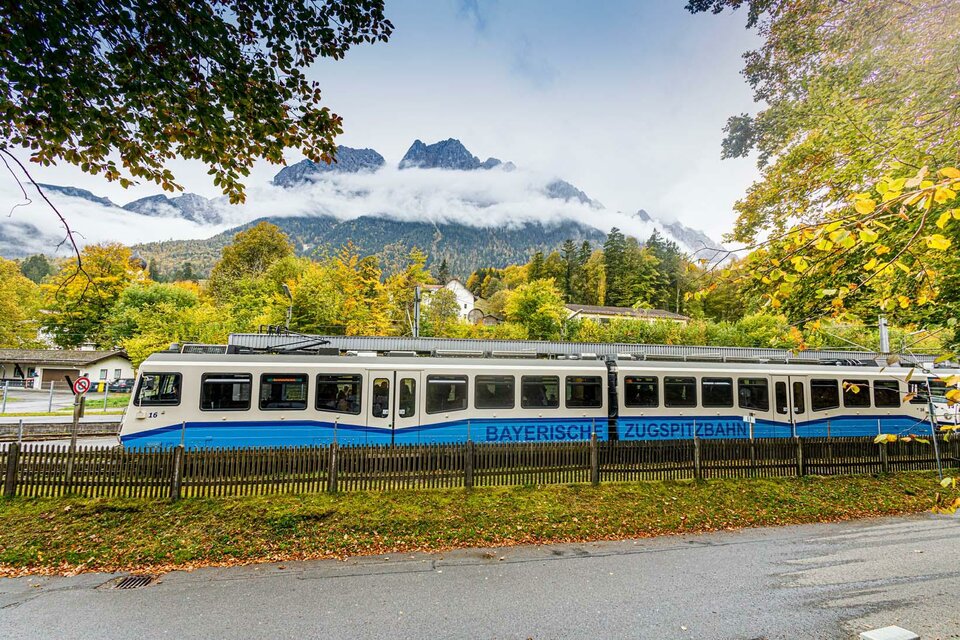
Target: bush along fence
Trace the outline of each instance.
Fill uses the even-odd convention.
[[[4,496],[28,496],[141,497],[163,499],[341,491],[582,483],[619,481],[765,477],[794,477],[806,475],[869,474],[938,468],[934,445],[915,442],[876,442],[868,438],[789,438],[748,440],[675,440],[653,441],[480,444],[475,443],[389,446],[342,446],[242,449],[207,449],[127,450],[116,447],[72,449],[66,446],[10,444],[0,455],[0,470],[4,471]],[[960,439],[940,438],[937,443],[941,465],[947,468],[960,465]]]

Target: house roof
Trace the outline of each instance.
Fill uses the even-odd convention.
[[[0,362],[7,363],[66,366],[73,366],[77,367],[89,365],[113,356],[129,359],[126,353],[121,350],[102,351],[88,350],[53,350],[31,349],[0,349]]]
[[[637,309],[630,307],[566,304],[566,308],[572,312],[578,312],[587,315],[595,315],[618,316],[642,318],[665,319],[680,321],[688,321],[690,318],[684,315],[660,309]]]

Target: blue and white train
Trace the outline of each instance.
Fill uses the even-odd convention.
[[[121,442],[129,447],[184,445],[189,448],[348,444],[570,441],[590,439],[648,440],[652,439],[841,436],[931,432],[929,411],[945,412],[942,383],[905,368],[712,362],[566,360],[229,354],[224,355],[160,353],[144,361],[121,427]]]

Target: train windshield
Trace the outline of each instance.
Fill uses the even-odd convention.
[[[138,406],[165,406],[178,405],[180,401],[181,381],[181,373],[144,373],[141,377],[139,386],[136,393],[134,403]]]

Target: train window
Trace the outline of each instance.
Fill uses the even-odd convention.
[[[910,400],[910,404],[928,404],[928,397],[927,380],[923,379],[913,380],[909,382],[909,393],[913,395]],[[946,403],[946,385],[944,381],[939,379],[929,379],[931,400],[936,403]]]
[[[812,411],[821,411],[839,408],[839,391],[837,379],[811,379],[810,383]]]
[[[181,390],[181,373],[143,373],[135,397],[135,406],[174,406],[180,404]]]
[[[503,375],[476,375],[475,380],[475,408],[482,409],[512,409],[515,405],[515,376]]]
[[[779,381],[775,385],[775,395],[776,411],[778,414],[785,415],[789,413],[787,391],[787,386],[785,382]]]
[[[769,411],[770,406],[769,397],[768,381],[763,378],[739,378],[737,382],[738,388],[738,407],[745,409],[751,409],[759,411]]]
[[[261,410],[302,410],[307,408],[307,392],[308,378],[307,374],[262,374],[260,382],[260,391],[259,406]]]
[[[842,386],[843,388],[843,401],[844,407],[857,408],[870,407],[870,390],[869,381],[865,380],[843,380]]]
[[[696,380],[692,377],[664,377],[664,405],[667,407],[695,407],[697,403],[696,394]]]
[[[899,388],[899,382],[894,380],[880,380],[874,382],[874,405],[878,408],[899,408],[901,405],[901,400]]]
[[[252,381],[252,374],[221,374],[204,374],[201,379],[201,396],[200,409],[206,411],[241,411],[250,409]]]
[[[373,381],[372,395],[371,414],[374,417],[389,417],[390,401],[390,381],[386,378],[375,378]]]
[[[624,378],[624,400],[625,406],[630,407],[650,408],[659,406],[658,377],[646,377],[628,376]]]
[[[402,378],[399,383],[398,414],[401,417],[408,418],[416,416],[416,379],[412,378]]]
[[[565,387],[565,407],[570,408],[599,408],[603,406],[602,380],[601,376],[567,376]]]
[[[457,375],[428,375],[427,379],[426,398],[426,413],[437,413],[467,410],[468,382],[467,376]]]
[[[795,381],[793,384],[793,396],[794,414],[801,414],[805,413],[805,403],[804,386],[803,382]]]
[[[361,412],[361,398],[362,378],[361,374],[319,374],[316,378],[317,391],[316,410],[357,415]]]
[[[734,407],[733,392],[733,380],[730,378],[717,378],[703,377],[701,381],[702,407]]]
[[[521,376],[521,407],[527,409],[559,408],[559,376]]]

